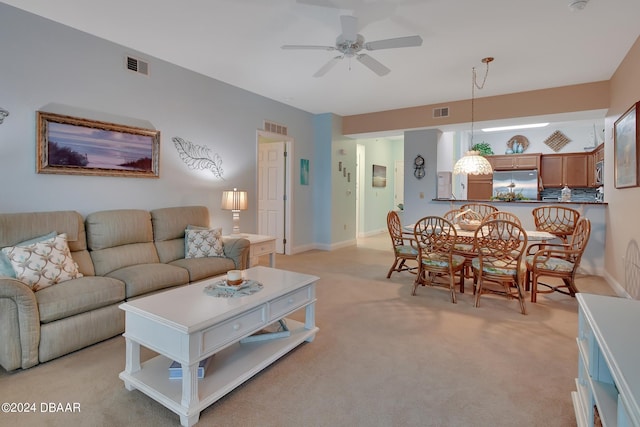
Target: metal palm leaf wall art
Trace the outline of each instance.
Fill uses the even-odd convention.
[[[216,178],[223,179],[222,159],[218,153],[212,153],[209,147],[198,145],[179,137],[173,137],[172,139],[180,157],[191,170],[203,170],[207,169],[211,171]]]

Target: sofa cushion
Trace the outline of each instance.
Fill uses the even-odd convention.
[[[143,210],[127,209],[125,210],[112,210],[95,212],[88,215],[85,220],[85,225],[87,236],[87,245],[90,251],[97,251],[102,249],[115,247],[129,244],[153,242],[153,234],[150,213]]]
[[[190,282],[196,281],[216,276],[225,274],[230,270],[236,269],[235,263],[231,258],[221,257],[206,257],[204,258],[181,259],[171,262],[170,264],[186,269],[188,271]]]
[[[38,304],[41,323],[46,323],[72,316],[123,301],[125,297],[125,285],[122,281],[106,277],[90,276],[68,281],[40,290],[35,293]]]
[[[189,283],[189,275],[188,271],[177,266],[159,263],[151,264],[139,264],[126,267],[111,272],[106,276],[121,280],[125,284],[125,295],[127,299],[139,295],[174,286],[183,285]]]
[[[200,230],[196,229],[185,229],[185,258],[219,257],[224,256],[224,253],[222,237],[222,228]]]
[[[153,235],[154,241],[160,261],[164,263],[169,263],[175,260],[185,258],[185,229],[192,225],[205,229],[209,229],[209,212],[207,208],[203,206],[187,206],[183,207],[176,207],[156,209],[151,211],[151,216],[153,228]]]
[[[63,233],[53,238],[23,246],[6,247],[2,250],[9,260],[16,274],[16,278],[31,287],[34,291],[75,278],[82,277],[75,262],[72,257],[66,240],[67,236]]]
[[[180,238],[184,238],[184,232],[189,224],[195,225],[201,227],[208,228],[209,224],[209,210],[204,206],[186,206],[182,207],[176,207],[156,209],[151,211],[154,240],[158,242]]]

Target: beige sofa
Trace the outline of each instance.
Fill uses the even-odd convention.
[[[14,278],[0,276],[0,365],[8,371],[28,368],[122,333],[124,329],[124,312],[118,308],[123,301],[199,280],[224,274],[231,269],[245,269],[248,263],[250,241],[240,238],[224,238],[224,257],[213,257],[185,259],[185,230],[187,226],[210,227],[209,210],[201,205],[151,210],[115,210],[95,212],[84,218],[76,211],[67,211],[0,214],[0,249],[52,232],[66,233],[71,255],[83,277],[72,279],[34,291],[24,283]]]

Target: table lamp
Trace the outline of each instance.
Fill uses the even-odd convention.
[[[233,215],[233,230],[232,235],[240,235],[239,218],[240,211],[248,209],[248,200],[246,191],[238,191],[236,187],[231,191],[223,191],[221,207],[224,210],[231,210]]]

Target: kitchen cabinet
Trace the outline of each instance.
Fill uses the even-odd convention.
[[[555,154],[545,155],[541,157],[541,164],[540,175],[542,180],[543,186],[548,188],[569,186],[567,187],[588,187],[594,183],[589,181],[589,175],[590,165],[593,165],[593,158],[591,153],[569,153],[567,154]]]
[[[467,199],[472,200],[486,200],[490,199],[493,195],[493,177],[492,173],[487,175],[467,175]]]
[[[486,157],[488,158],[494,170],[524,170],[535,169],[540,170],[541,154],[525,154],[503,155],[495,155]]]

